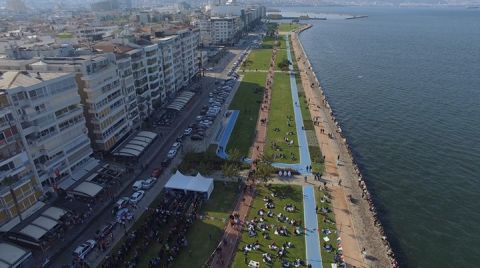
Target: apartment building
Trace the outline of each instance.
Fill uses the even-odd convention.
[[[13,115],[20,127],[16,128],[24,141],[24,150],[33,163],[39,183],[43,186],[56,186],[67,178],[80,176],[84,174],[84,168],[92,160],[91,156],[93,152],[91,147],[85,120],[75,77],[73,73],[25,71],[8,71],[3,73],[0,82],[0,87],[6,94],[14,108]]]
[[[43,69],[46,71],[65,71],[74,73],[79,87],[79,92],[84,109],[84,114],[87,122],[88,132],[94,150],[99,151],[108,151],[120,140],[128,134],[131,129],[131,125],[127,117],[127,111],[118,69],[114,53],[103,53],[105,54],[91,55],[81,57],[49,58],[45,58],[38,64],[32,64],[33,70]]]
[[[157,44],[152,44],[144,47],[146,60],[146,64],[148,80],[148,84],[150,93],[151,101],[152,111],[156,108],[161,107],[162,103],[162,93],[164,90],[164,85],[163,64],[162,66],[163,59],[163,55],[160,48]]]
[[[127,114],[128,123],[131,129],[137,128],[140,124],[140,116],[138,108],[136,91],[135,90],[131,60],[126,54],[121,55],[117,54],[116,58],[119,74],[121,85],[122,94],[124,99],[124,103]]]
[[[158,45],[162,58],[163,79],[163,83],[162,100],[166,98],[173,97],[176,91],[176,84],[174,66],[174,62],[177,62],[179,60],[174,60],[174,48],[176,44],[175,39],[176,41],[176,36],[162,37],[164,38],[155,39],[154,42]]]
[[[17,216],[19,212],[24,212],[34,207],[38,200],[38,198],[42,193],[42,189],[39,183],[38,176],[34,168],[33,163],[24,145],[25,143],[24,138],[20,132],[21,128],[15,115],[15,109],[11,104],[7,91],[4,89],[5,83],[0,79],[0,169],[0,226]]]

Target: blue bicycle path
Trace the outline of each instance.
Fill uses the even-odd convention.
[[[294,110],[294,114],[296,126],[298,146],[300,155],[300,162],[295,164],[279,163],[274,163],[273,166],[279,168],[290,168],[296,170],[302,174],[311,174],[306,169],[306,167],[311,165],[311,161],[305,129],[304,131],[303,127],[303,119],[301,111],[300,102],[298,95],[298,89],[297,87],[294,69],[292,64],[290,64],[289,67],[290,85],[293,103],[292,103]],[[285,36],[286,42],[287,52],[287,56],[290,63],[293,63],[291,53],[288,35]]]
[[[239,110],[231,110],[231,113],[221,135],[221,137],[218,143],[217,156],[218,156],[223,159],[227,159],[229,157],[228,156],[225,151],[226,148],[230,137],[232,132],[233,132],[234,127],[239,114]]]
[[[306,234],[305,238],[306,250],[307,264],[311,264],[313,268],[323,268],[320,247],[320,239],[318,229],[318,224],[316,210],[315,193],[314,189],[312,185],[304,185],[303,188],[304,219],[305,223],[306,231],[305,229]]]

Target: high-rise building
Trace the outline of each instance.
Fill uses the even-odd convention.
[[[6,9],[15,12],[26,12],[27,10],[27,8],[23,0],[7,0],[6,3]]]
[[[43,193],[39,183],[38,176],[34,168],[33,163],[25,147],[25,141],[20,132],[21,128],[15,115],[16,108],[12,106],[10,98],[4,84],[0,81],[0,174],[0,225],[2,225],[18,215],[18,211],[23,212],[36,204],[39,196]]]
[[[47,72],[9,71],[3,73],[0,87],[7,95],[11,101],[17,124],[19,124],[18,133],[24,140],[24,150],[32,161],[39,181],[44,187],[56,187],[64,180],[68,178],[78,178],[85,173],[83,169],[91,160],[92,149],[87,133],[86,122],[80,100],[74,73]]]

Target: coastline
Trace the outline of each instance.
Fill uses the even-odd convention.
[[[339,234],[342,240],[345,259],[350,267],[398,267],[397,261],[381,224],[376,215],[376,210],[362,175],[354,158],[349,145],[343,134],[339,123],[335,118],[318,79],[313,71],[312,66],[298,36],[302,32],[312,27],[310,23],[291,33],[292,46],[296,58],[303,87],[309,102],[309,108],[313,119],[316,123],[315,132],[325,158],[325,173],[322,178],[326,180],[332,190],[333,202],[334,207],[342,208],[335,211],[336,222],[340,227]]]

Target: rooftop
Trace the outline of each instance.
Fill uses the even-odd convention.
[[[27,87],[42,83],[42,82],[54,79],[61,77],[65,75],[69,75],[69,73],[58,73],[60,72],[54,73],[36,72],[20,71],[9,71],[2,73],[0,71],[0,89],[11,89],[19,87]]]

